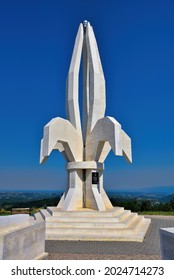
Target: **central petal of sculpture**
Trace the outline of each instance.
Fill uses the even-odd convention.
[[[125,132],[121,129],[121,125],[112,117],[105,116],[105,109],[106,105],[105,96],[105,81],[99,54],[95,36],[92,28],[89,22],[85,21],[79,26],[67,79],[67,120],[58,117],[51,120],[44,128],[44,136],[41,142],[41,164],[45,161],[53,150],[59,150],[67,161],[66,167],[68,174],[68,186],[59,203],[58,206],[62,211],[67,211],[78,210],[82,208],[89,208],[101,211],[113,208],[103,187],[103,177],[104,161],[111,149],[115,155],[124,156],[131,163],[131,140]],[[79,93],[78,87],[79,83],[79,73],[81,56],[83,61],[83,116],[81,122],[78,97]]]

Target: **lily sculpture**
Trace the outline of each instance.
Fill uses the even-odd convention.
[[[131,150],[131,139],[122,129],[120,123],[113,118],[105,115],[106,100],[105,97],[105,81],[97,44],[93,30],[89,22],[85,21],[80,24],[76,38],[72,57],[67,79],[67,94],[66,98],[67,116],[67,120],[59,117],[53,118],[44,128],[44,134],[41,143],[40,162],[44,163],[53,150],[59,150],[62,154],[67,162],[66,167],[68,174],[68,186],[61,199],[58,206],[62,211],[70,211],[79,210],[83,208],[88,208],[103,211],[110,209],[113,207],[103,187],[103,178],[104,162],[111,149],[118,156],[124,156],[130,162],[132,161]],[[82,121],[80,116],[79,99],[79,74],[81,59],[83,62],[83,110]]]

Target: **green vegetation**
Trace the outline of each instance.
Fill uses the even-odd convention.
[[[38,200],[34,200],[25,202],[17,202],[11,203],[11,201],[8,205],[7,201],[5,204],[2,204],[2,208],[6,210],[7,211],[11,211],[12,208],[46,208],[48,206],[55,206],[57,205],[59,200],[60,200],[60,197],[56,196],[55,197],[42,199]]]
[[[30,209],[30,215],[33,215],[41,210],[43,208],[34,208],[34,207]],[[49,206],[50,206],[50,205],[49,204]]]
[[[132,212],[136,212],[140,214],[149,215],[169,215],[174,216],[174,198],[173,198],[168,202],[160,202],[156,200],[148,199],[137,198],[132,199],[128,198],[120,199],[119,197],[115,196],[110,196],[110,199],[113,206],[118,206],[123,207],[128,210],[131,210]],[[1,203],[0,208],[0,216],[5,215],[11,215],[11,212],[12,208],[30,208],[30,214],[32,215],[37,212],[42,208],[46,208],[48,206],[57,206],[58,203],[60,199],[60,196],[56,195],[51,197],[47,198],[34,199],[26,202],[22,201],[22,202],[18,201],[14,201],[10,199],[8,203],[7,204],[7,200]]]
[[[1,208],[0,209],[0,216],[11,215],[11,211],[6,211],[5,209]]]
[[[0,212],[0,216],[2,216],[11,215],[11,211],[3,211],[5,212]]]
[[[137,199],[120,201],[116,197],[112,198],[112,196],[110,199],[112,203],[113,206],[118,206],[123,207],[128,210],[130,210],[134,212],[143,213],[149,212],[154,213],[173,213],[173,214],[170,215],[174,215],[174,202],[174,198],[173,198],[168,202],[165,203],[156,201],[150,200]]]
[[[172,212],[158,211],[143,211],[145,212],[141,212],[138,214],[145,215],[155,215],[170,216],[174,216],[174,211]]]
[[[30,208],[30,215],[32,215],[37,212],[42,208],[46,208],[49,206],[57,206],[58,203],[60,199],[60,197],[56,196],[54,197],[37,200],[30,201],[26,202],[15,202],[13,203],[9,202],[9,205],[6,201],[2,206],[0,209],[0,216],[9,215],[13,214],[12,213],[12,208]]]

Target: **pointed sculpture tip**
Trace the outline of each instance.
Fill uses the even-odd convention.
[[[89,21],[85,20],[84,19],[83,24],[84,31],[86,31],[87,26],[88,22]]]

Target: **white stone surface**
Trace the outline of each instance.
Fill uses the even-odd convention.
[[[121,129],[122,145],[122,149],[124,157],[128,160],[127,161],[131,163],[132,161],[132,153],[131,144],[131,140],[129,136],[122,130]]]
[[[67,157],[69,161],[81,161],[82,159],[82,148],[83,146],[82,139],[77,132],[70,122],[67,120],[58,117],[53,119],[44,127],[44,136],[42,141],[41,150],[41,162],[44,161],[45,157],[47,158],[54,149],[58,149],[57,143],[61,143],[63,147]]]
[[[40,160],[42,164],[49,157],[52,150],[60,150],[66,161],[66,167],[68,174],[68,186],[61,200],[58,205],[63,211],[72,211],[81,208],[89,208],[101,211],[113,208],[103,187],[103,171],[104,167],[103,163],[111,149],[115,155],[124,156],[130,162],[132,161],[131,148],[131,138],[122,130],[121,126],[114,118],[105,116],[106,101],[105,92],[105,80],[100,57],[95,36],[89,21],[85,29],[81,23],[80,25],[77,34],[69,70],[67,80],[66,90],[67,94],[66,104],[67,110],[67,120],[58,117],[51,120],[44,128],[44,135],[41,144]],[[83,58],[83,118],[82,123],[80,118],[79,99],[79,72],[81,60]],[[99,182],[96,184],[92,184],[92,173],[94,169],[99,175]]]
[[[48,215],[44,212],[44,218],[46,222],[46,240],[85,240],[108,241],[135,241],[142,242],[144,238],[150,223],[150,219],[146,219],[142,216],[138,216],[136,213],[132,213],[128,210],[124,210],[124,208],[120,207],[113,207],[104,211],[98,211],[86,208],[78,209],[78,211],[63,211],[57,207],[48,207],[47,210]]]
[[[3,231],[1,230],[6,229],[10,227],[12,228],[13,227],[18,227],[25,225],[29,225],[29,215],[27,214],[19,214],[21,215],[15,214],[17,215],[5,216],[0,216],[0,231]]]
[[[83,188],[82,171],[80,170],[70,170],[68,173],[69,177],[68,178],[68,188],[67,192],[65,192],[64,196],[64,200],[61,202],[61,207],[62,211],[67,211],[78,210],[78,209],[83,207]],[[60,204],[58,204],[58,208],[59,206]]]
[[[84,161],[80,162],[70,162],[68,163],[66,168],[67,170],[76,169],[89,169],[93,170],[91,169],[103,170],[104,168],[104,164],[100,162],[92,161]]]
[[[80,24],[75,43],[73,53],[69,70],[67,80],[67,117],[71,123],[80,135],[82,135],[80,117],[80,113],[78,101],[78,93],[79,75],[79,71],[81,58],[83,42],[83,26],[84,25]]]
[[[87,137],[86,150],[86,160],[97,160],[98,157],[99,159],[103,151],[103,146],[105,142],[108,142],[113,151],[115,155],[122,155],[121,126],[114,118],[109,117],[105,117],[103,118],[98,120],[98,121],[92,131]]]
[[[45,259],[48,255],[45,251],[45,221],[37,221],[29,219],[29,215],[21,214],[19,215],[15,215],[3,217],[0,217],[0,260],[24,260],[41,259]]]
[[[87,26],[86,35],[85,37],[86,41],[88,58],[89,66],[89,74],[90,78],[89,85],[89,104],[87,120],[87,131],[86,135],[88,135],[92,130],[99,119],[104,117],[106,105],[105,88],[105,81],[102,67],[100,58],[96,41],[94,33],[92,28],[88,22]]]
[[[174,228],[161,228],[160,231],[160,243],[162,259],[165,260],[174,260]]]

